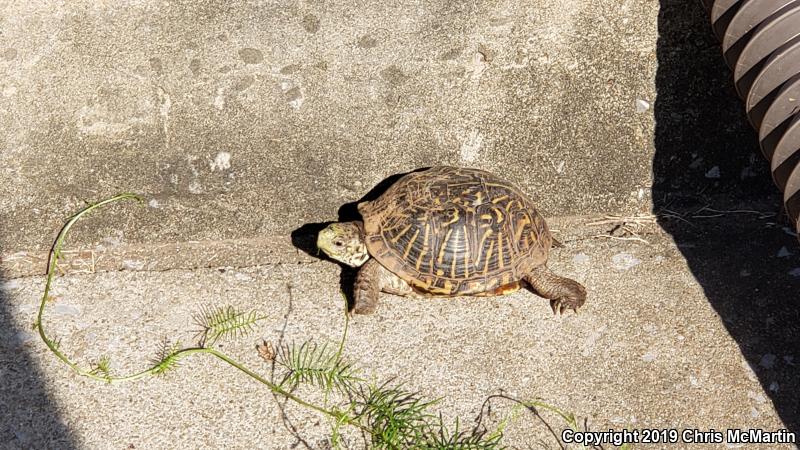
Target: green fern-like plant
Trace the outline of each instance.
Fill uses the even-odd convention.
[[[340,352],[333,349],[326,344],[319,345],[310,341],[306,341],[299,345],[281,345],[276,352],[276,363],[284,368],[287,372],[280,385],[292,390],[301,384],[309,384],[329,391],[333,389],[343,394],[353,391],[354,384],[363,380],[359,379],[357,367],[342,359]]]
[[[486,431],[468,430],[461,430],[459,420],[457,417],[453,428],[454,429],[450,430],[440,414],[437,422],[432,424],[425,442],[422,448],[438,449],[461,450],[480,450],[501,449],[506,448],[501,445],[502,433],[494,433],[487,436]]]
[[[93,368],[90,371],[91,374],[99,376],[109,380],[112,378],[112,374],[110,366],[110,358],[107,354],[100,357],[100,358]]]
[[[201,347],[214,345],[217,340],[240,337],[248,334],[254,332],[254,324],[266,317],[255,311],[241,311],[232,306],[211,307],[203,306],[198,313],[194,315],[194,321],[200,328],[196,336],[199,340]]]
[[[368,387],[360,391],[359,399],[355,401],[358,406],[355,417],[371,430],[372,444],[375,449],[398,449],[413,448],[420,443],[425,442],[427,437],[430,433],[430,422],[436,417],[427,410],[439,400],[426,401],[418,393],[407,390],[400,385],[395,385],[391,380],[380,385]]]
[[[179,365],[179,360],[183,354],[180,342],[176,342],[172,344],[165,338],[160,346],[156,355],[151,361],[153,374],[158,375],[162,375],[172,370],[176,369]]]
[[[52,348],[56,350],[60,350],[61,346],[62,339],[59,337],[60,338],[52,339],[45,339],[45,342],[49,344]]]

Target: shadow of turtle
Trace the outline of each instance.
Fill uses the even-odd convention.
[[[331,259],[317,248],[316,241],[318,233],[334,221],[325,221],[327,222],[308,223],[301,226],[291,232],[291,239],[293,246],[313,257],[338,264],[341,268],[340,283],[340,289],[348,300],[348,307],[352,308],[353,304],[354,284],[358,269]],[[428,169],[428,166],[410,171],[391,175],[380,182],[364,195],[356,201],[343,204],[338,210],[338,222],[361,221],[362,217],[358,211],[358,204],[377,199],[396,182],[406,175]]]

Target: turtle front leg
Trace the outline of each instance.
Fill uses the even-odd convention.
[[[379,263],[372,258],[362,265],[357,274],[354,287],[354,301],[353,312],[357,314],[370,314],[374,313],[377,307],[378,297],[381,290],[380,269],[381,267]]]
[[[375,259],[370,259],[361,267],[356,277],[354,293],[354,303],[353,312],[357,314],[370,314],[374,313],[377,307],[379,293],[384,292],[402,296],[413,296],[414,292],[410,285],[399,277],[382,266]]]
[[[523,279],[531,286],[535,293],[551,301],[551,306],[554,313],[562,314],[567,309],[571,309],[575,311],[585,303],[586,295],[586,290],[581,284],[574,280],[558,276],[550,271],[546,266],[542,265],[534,270]]]

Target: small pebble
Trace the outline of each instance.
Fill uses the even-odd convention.
[[[767,369],[771,369],[774,367],[777,357],[773,354],[769,353],[763,355],[759,363],[759,365]]]
[[[741,269],[743,270],[740,270],[739,275],[743,277],[747,277],[751,275],[751,272],[745,269]]]
[[[794,364],[794,357],[789,355],[787,355],[783,357],[783,361],[788,365],[793,366]]]
[[[645,112],[650,109],[650,104],[648,101],[641,99],[636,99],[635,104],[635,109],[637,113],[641,113]]]
[[[23,346],[34,339],[34,337],[31,333],[24,331],[18,331],[13,337],[13,342],[18,346]]]
[[[646,362],[651,362],[655,360],[656,358],[656,354],[652,351],[648,351],[642,356],[642,360]]]
[[[152,208],[160,208],[160,204],[157,199],[152,199],[148,202],[148,206]]]
[[[788,248],[784,246],[778,251],[777,256],[779,258],[784,258],[792,255],[792,253],[787,249]]]
[[[131,260],[124,260],[122,265],[124,269],[131,270],[140,270],[144,268],[145,264],[143,261]]]
[[[758,175],[750,166],[743,168],[740,174],[740,179],[743,180],[747,178],[750,178],[758,176]]]
[[[56,314],[76,316],[80,313],[80,310],[75,306],[60,303],[56,304],[53,310]]]
[[[769,385],[769,389],[770,391],[775,393],[779,391],[779,383],[775,381],[774,381]]]
[[[103,239],[102,240],[100,245],[106,244],[110,247],[113,248],[118,246],[122,244],[122,240],[120,236],[116,236],[112,237],[107,237]]]
[[[210,164],[210,168],[212,172],[216,170],[223,171],[231,168],[231,154],[228,152],[218,152],[214,160]]]
[[[641,260],[628,253],[623,252],[612,256],[612,262],[615,269],[622,270],[628,270],[640,264]]]
[[[584,253],[577,253],[573,258],[573,262],[577,264],[580,264],[588,262],[591,258],[590,256]]]
[[[4,282],[2,285],[2,290],[4,290],[9,291],[18,289],[20,286],[19,282],[16,280],[11,280]]]
[[[760,417],[760,413],[755,407],[751,407],[750,413],[751,417],[756,418]]]
[[[789,275],[795,277],[800,277],[800,268],[794,268],[788,272]]]
[[[26,432],[18,429],[14,429],[14,434],[19,444],[23,447],[27,447],[30,443],[31,439],[30,440],[30,435]]]
[[[721,176],[721,174],[719,166],[714,166],[709,170],[705,173],[705,177],[711,179],[719,179]]]
[[[234,278],[239,281],[248,281],[252,280],[252,277],[248,275],[243,273],[238,272],[234,274]]]

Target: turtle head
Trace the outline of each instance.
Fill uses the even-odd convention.
[[[363,238],[363,234],[361,222],[338,222],[330,225],[319,232],[317,239],[317,247],[331,258],[352,267],[358,267],[362,265],[370,258]]]

